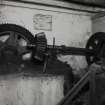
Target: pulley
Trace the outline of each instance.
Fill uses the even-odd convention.
[[[94,34],[89,38],[89,40],[87,42],[86,49],[90,50],[94,53],[88,53],[87,51],[86,55],[86,59],[89,65],[102,59],[105,59],[105,33],[103,32],[98,32]]]

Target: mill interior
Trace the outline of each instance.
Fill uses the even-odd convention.
[[[0,0],[0,105],[104,105],[105,103],[105,56],[104,52],[105,48],[105,33],[104,29],[105,23],[105,0]]]

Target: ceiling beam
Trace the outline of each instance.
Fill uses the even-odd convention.
[[[59,8],[71,10],[84,12],[95,13],[102,11],[105,11],[105,8],[96,7],[88,6],[90,5],[86,6],[80,4],[80,5],[74,3],[66,2],[68,0],[4,0],[2,1],[7,1],[9,2],[12,1],[10,2],[24,3],[25,4],[40,5],[50,7]],[[6,2],[2,2],[4,3]],[[14,3],[10,3],[12,4]],[[14,4],[15,5],[17,3]]]
[[[70,3],[73,3],[82,5],[96,7],[105,8],[105,1],[103,0],[62,0]]]

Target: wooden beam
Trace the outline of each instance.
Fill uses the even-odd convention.
[[[105,16],[105,11],[101,12],[100,12],[96,14],[93,16],[92,15],[92,20],[100,18]]]
[[[89,71],[79,80],[80,81],[76,83],[72,89],[70,89],[70,91],[68,93],[57,105],[69,105],[70,101],[72,101],[72,100],[78,93],[86,84],[87,83],[88,83],[90,76],[91,71]]]
[[[23,3],[24,5],[27,4],[44,6],[58,8],[66,9],[71,10],[79,11],[83,12],[96,13],[100,11],[105,11],[105,8],[94,7],[81,5],[76,4],[72,3],[70,3],[58,0],[3,0],[2,4],[8,4],[9,6],[9,4],[13,5],[17,5],[19,3]]]

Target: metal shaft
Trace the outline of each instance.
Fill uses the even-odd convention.
[[[84,48],[77,48],[73,47],[59,46],[54,46],[53,48],[53,45],[49,45],[46,47],[50,50],[53,49],[58,53],[65,55],[71,55],[69,54],[73,55],[77,55],[84,56],[87,54],[94,54],[95,52],[96,51]]]

